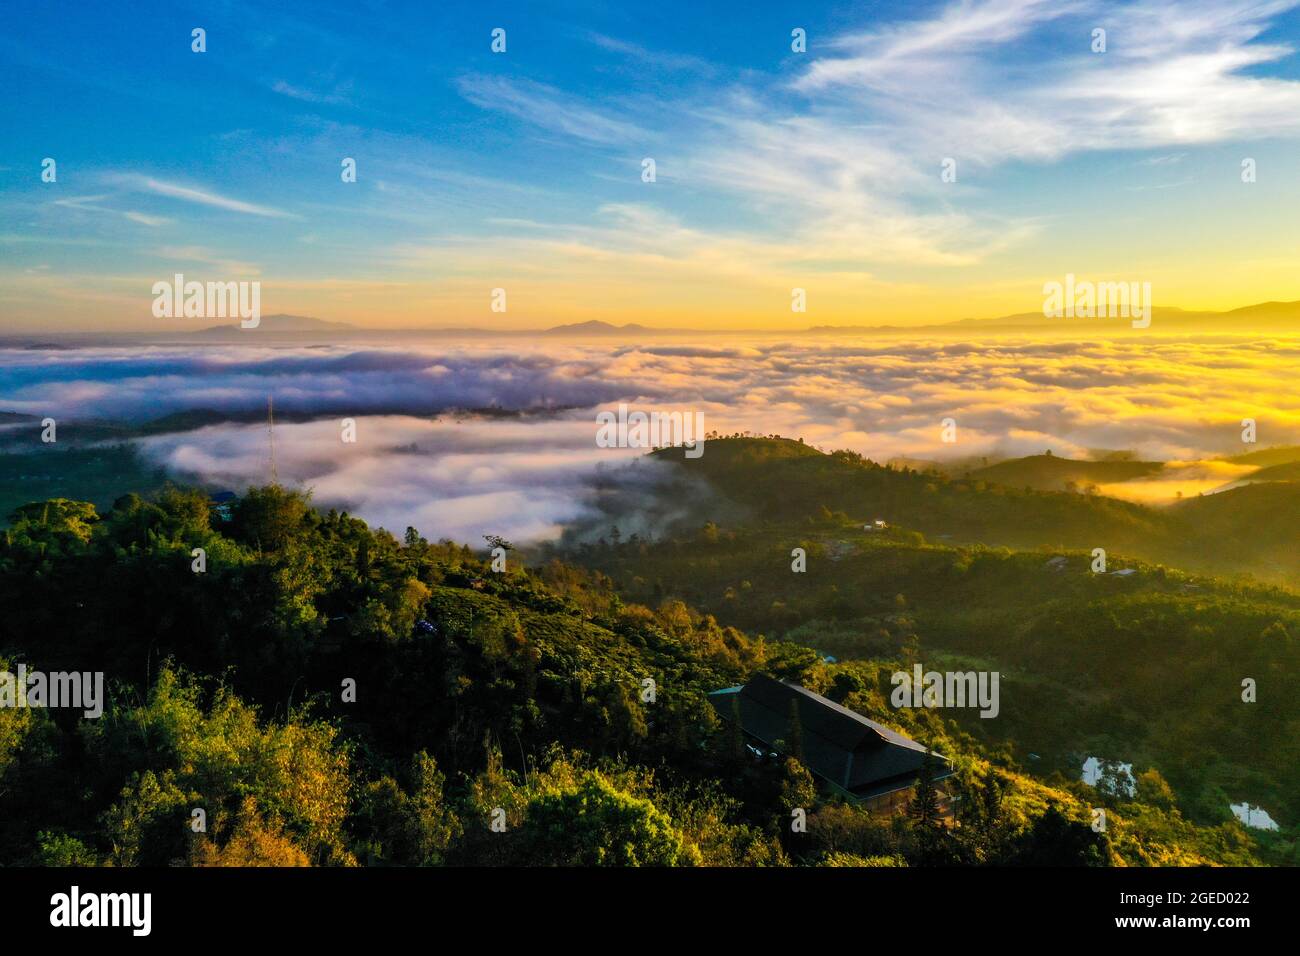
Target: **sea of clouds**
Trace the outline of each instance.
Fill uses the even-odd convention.
[[[1258,420],[1259,445],[1300,443],[1300,390],[1294,386],[1300,339],[1275,337],[1136,337],[1112,341],[837,339],[726,339],[653,345],[529,341],[280,348],[225,345],[0,350],[0,410],[46,417],[148,420],[177,411],[206,409],[249,416],[274,395],[276,468],[281,482],[312,488],[317,504],[345,509],[399,533],[410,524],[428,536],[476,542],[488,532],[527,542],[543,539],[590,513],[593,480],[622,472],[639,450],[597,448],[595,414],[623,403],[646,410],[703,411],[706,429],[799,437],[822,449],[850,448],[881,462],[898,455],[929,460],[1042,453],[1085,458],[1099,450],[1128,450],[1143,458],[1189,462],[1253,449],[1239,441],[1243,417]],[[135,439],[144,455],[183,478],[237,489],[270,477],[266,423],[249,420]],[[341,442],[340,419],[355,419],[357,442]],[[941,421],[957,421],[957,443],[941,442]],[[522,412],[513,416],[466,414],[454,410],[487,408]],[[641,481],[654,469],[642,463],[635,473]]]

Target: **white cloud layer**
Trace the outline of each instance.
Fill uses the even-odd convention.
[[[824,449],[851,448],[882,462],[894,456],[943,458],[1053,453],[1080,458],[1097,449],[1130,450],[1144,458],[1187,461],[1252,449],[1240,443],[1240,419],[1258,420],[1259,446],[1300,442],[1300,396],[1292,385],[1300,344],[1295,338],[1136,337],[1118,341],[774,340],[684,342],[663,345],[551,344],[521,341],[506,348],[478,346],[266,349],[241,347],[0,351],[0,409],[53,417],[155,417],[178,410],[213,408],[254,419],[139,440],[147,454],[179,475],[234,487],[268,479],[266,427],[255,420],[269,393],[287,417],[276,425],[276,457],[280,480],[313,488],[319,504],[347,509],[397,532],[412,524],[428,536],[477,541],[486,532],[530,541],[551,536],[561,524],[585,515],[591,481],[602,467],[618,467],[638,452],[595,447],[595,413],[624,401],[637,408],[703,412],[706,430],[797,436]],[[518,417],[445,414],[449,407],[527,410]],[[357,443],[341,442],[340,419],[357,422]],[[957,444],[941,442],[941,421],[957,421]]]

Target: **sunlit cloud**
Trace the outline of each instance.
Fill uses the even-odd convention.
[[[1128,451],[1141,459],[1173,462],[1158,476],[1105,492],[1152,501],[1215,490],[1242,477],[1241,467],[1204,459],[1241,453],[1240,420],[1257,418],[1261,446],[1300,443],[1300,399],[1291,382],[1300,347],[1295,338],[1183,337],[1119,341],[951,340],[933,339],[707,342],[660,345],[545,344],[525,339],[502,348],[456,342],[441,346],[272,349],[245,347],[96,349],[0,351],[0,409],[43,416],[150,419],[175,411],[209,408],[243,420],[140,441],[150,456],[179,476],[229,485],[265,481],[269,473],[264,410],[269,394],[281,416],[275,435],[280,478],[314,489],[320,501],[394,528],[405,514],[427,535],[470,535],[473,514],[496,518],[522,539],[543,537],[585,508],[585,489],[596,469],[635,457],[635,450],[596,448],[595,414],[623,402],[637,408],[702,412],[707,431],[786,435],[827,450],[847,447],[882,463],[894,457],[950,461],[1041,454],[1087,459],[1095,448]],[[357,444],[339,440],[343,417],[357,422]],[[956,421],[957,443],[942,441],[942,421]],[[495,409],[484,416],[455,409]]]
[[[346,510],[398,533],[411,525],[430,537],[480,543],[484,534],[501,534],[513,540],[529,541],[556,537],[564,525],[589,515],[592,478],[640,454],[636,450],[596,448],[593,422],[565,418],[533,423],[448,418],[435,421],[403,416],[363,416],[355,419],[357,443],[342,443],[338,421],[281,424],[276,427],[276,471],[281,480],[310,491],[319,505]],[[145,439],[141,445],[147,456],[180,476],[240,487],[269,480],[270,457],[265,425],[209,427],[198,432]]]

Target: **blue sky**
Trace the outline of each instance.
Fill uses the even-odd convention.
[[[1151,279],[1164,303],[1217,308],[1300,295],[1292,271],[1300,125],[1295,3],[1186,0],[1125,5],[1093,0],[1005,0],[999,3],[737,4],[428,4],[35,4],[1,40],[0,157],[0,306],[12,327],[127,328],[151,326],[149,285],[178,271],[202,279],[262,281],[264,308],[381,325],[466,325],[484,319],[491,288],[509,288],[513,302],[501,325],[526,326],[581,319],[724,327],[922,320],[1032,310],[1043,280],[1065,273]],[[810,315],[790,317],[790,288],[809,289]],[[1259,163],[1259,181],[1243,187],[1238,168],[1246,156]],[[808,53],[790,51],[791,28],[807,30]],[[42,158],[57,159],[58,182],[40,182]],[[340,182],[342,158],[357,159],[358,182]],[[942,158],[957,159],[958,182],[940,182]],[[490,52],[492,28],[507,29],[507,53]],[[1107,52],[1089,51],[1091,30],[1107,29]],[[641,182],[642,158],[656,159],[657,183]],[[191,52],[192,28],[206,29],[207,52]]]

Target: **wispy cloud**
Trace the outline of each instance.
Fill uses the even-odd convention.
[[[712,64],[699,57],[659,50],[651,50],[639,44],[619,39],[596,32],[592,32],[587,35],[590,42],[603,49],[626,57],[654,68],[670,71],[690,71],[706,76],[714,75],[715,70]]]
[[[1057,161],[1079,152],[1176,147],[1300,133],[1300,82],[1248,72],[1290,54],[1288,46],[1257,42],[1273,17],[1296,5],[1296,1],[1186,0],[1127,5],[1088,0],[985,0],[950,4],[934,16],[866,33],[850,33],[812,43],[818,54],[788,84],[802,99],[792,104],[758,89],[729,89],[721,101],[696,108],[693,142],[678,159],[682,181],[701,181],[732,194],[800,241],[814,258],[964,267],[1023,244],[1040,231],[1037,222],[954,201],[939,191],[939,161],[952,156],[963,169],[988,170],[1017,161]],[[1092,26],[1108,29],[1107,52],[1091,53],[1089,43]],[[1166,152],[1156,162],[1175,162]]]
[[[110,179],[132,189],[196,204],[245,214],[271,218],[298,218],[293,214],[271,207],[247,202],[222,195],[212,191],[135,174],[121,174]]]
[[[531,81],[471,74],[460,78],[456,84],[461,95],[477,106],[500,111],[526,122],[550,131],[590,142],[628,146],[646,135],[634,123],[611,115],[597,107],[553,87]]]
[[[71,165],[58,183],[38,183],[32,168],[5,187],[4,206],[18,267],[32,264],[26,246],[103,242],[121,259],[97,254],[93,270],[65,255],[59,274],[138,270],[159,235],[208,248],[214,260],[258,262],[294,296],[284,309],[379,324],[459,323],[481,311],[485,290],[510,282],[511,310],[502,325],[601,318],[657,324],[747,328],[788,324],[790,288],[807,286],[821,322],[907,322],[1021,311],[1036,306],[1043,270],[1142,274],[1159,284],[1162,302],[1217,308],[1295,295],[1293,271],[1251,252],[1227,259],[1192,236],[1167,200],[1183,191],[1214,210],[1212,224],[1232,249],[1285,244],[1290,186],[1276,172],[1300,132],[1300,81],[1293,66],[1297,0],[941,0],[937,3],[851,5],[810,26],[808,54],[787,53],[786,35],[759,19],[737,24],[711,66],[695,7],[636,30],[591,21],[550,28],[564,43],[512,42],[510,57],[491,57],[485,40],[430,60],[401,15],[349,21],[356,33],[323,31],[267,11],[274,64],[218,60],[252,79],[207,134],[180,140],[167,165],[143,165],[167,148],[158,130],[118,144],[107,177]],[[279,106],[260,116],[238,97],[250,93],[254,104],[333,103],[351,99],[351,76],[366,76],[365,104],[340,123],[326,111]],[[96,315],[65,307],[57,322],[137,323],[134,313]],[[1258,155],[1262,176],[1248,189],[1237,189],[1236,162]],[[184,103],[198,88],[160,79],[149,94]],[[357,281],[353,298],[326,297],[335,279]],[[339,181],[340,158],[358,158],[358,182]],[[655,157],[659,180],[641,183],[641,157]],[[961,172],[956,183],[940,182],[941,163],[951,157]],[[406,283],[405,298],[360,291]],[[1075,191],[1089,218],[1070,229]],[[1089,49],[1093,29],[1108,33],[1105,53]],[[39,326],[51,310],[31,310],[21,320]],[[265,225],[251,234],[237,218],[249,215]],[[255,164],[274,161],[274,187]]]
[[[323,93],[303,87],[290,84],[282,80],[277,80],[271,86],[272,91],[296,100],[318,104],[339,105],[348,103],[348,99],[345,93],[346,85],[337,87],[331,92]]]
[[[1025,243],[1041,231],[1038,221],[954,201],[954,190],[940,191],[939,161],[952,156],[965,169],[991,169],[1017,161],[1054,162],[1083,151],[1161,149],[1287,133],[1300,135],[1300,82],[1248,73],[1291,52],[1285,45],[1258,42],[1272,18],[1296,5],[1297,0],[1170,0],[1128,5],[1096,0],[964,0],[940,8],[936,14],[874,29],[813,39],[808,60],[787,82],[751,75],[729,86],[691,91],[688,99],[671,104],[650,100],[634,119],[612,102],[523,80],[477,75],[462,77],[458,88],[470,102],[579,141],[626,147],[660,143],[671,183],[710,188],[742,204],[763,223],[748,244],[771,249],[797,243],[803,264],[834,271],[854,261],[862,272],[883,265],[967,267]],[[690,57],[677,58],[595,32],[588,38],[606,50],[672,70],[700,66]],[[1107,52],[1092,53],[1089,40],[1094,26],[1108,30]],[[1168,151],[1151,163],[1173,162]]]
[[[152,254],[166,261],[195,262],[213,267],[228,275],[260,275],[260,268],[254,264],[246,261],[230,259],[206,247],[190,245],[186,246],[165,246],[154,249]]]
[[[168,218],[146,214],[133,210],[120,210],[99,205],[105,200],[110,200],[114,197],[109,194],[90,196],[70,197],[54,201],[53,205],[122,217],[134,222],[151,227],[159,227],[172,221]]]
[[[866,33],[849,33],[830,38],[826,46],[850,55],[816,60],[794,85],[800,90],[811,91],[839,85],[896,89],[919,77],[932,78],[955,61],[979,56],[983,49],[1021,38],[1046,22],[1073,14],[1094,4],[1069,0],[962,0],[943,9],[938,16]]]
[[[950,4],[937,17],[872,33],[836,38],[829,46],[842,55],[817,58],[792,84],[800,92],[887,118],[890,139],[994,164],[1016,159],[1054,159],[1082,150],[1155,148],[1300,132],[1300,81],[1253,75],[1246,71],[1290,55],[1288,45],[1256,42],[1274,17],[1297,5],[1295,0],[1167,0],[1123,5],[1092,0],[984,0]],[[1107,31],[1106,51],[1093,53],[1089,41],[1093,28]]]
[[[125,217],[132,221],[145,225],[154,227],[164,225],[172,221],[165,217],[150,215],[133,210],[129,210],[124,213]]]

